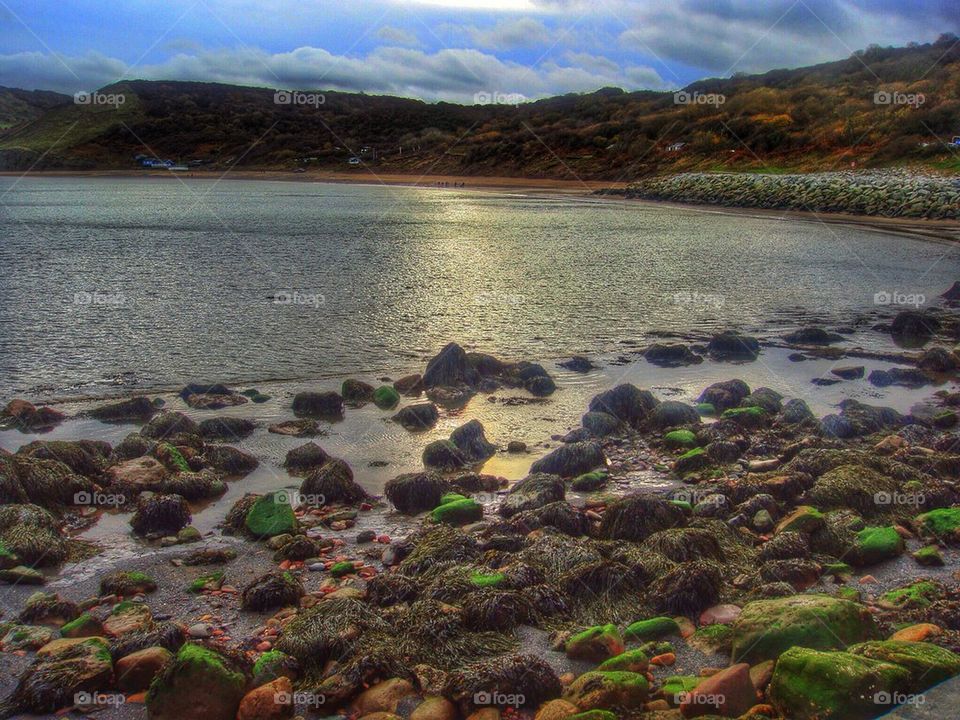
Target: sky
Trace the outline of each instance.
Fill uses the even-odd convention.
[[[959,0],[195,0],[0,0],[0,85],[72,93],[94,90],[122,79],[194,80],[297,90],[341,90],[468,103],[504,96],[530,99],[613,86],[629,90],[674,90],[698,79],[800,66],[844,58],[870,44],[891,45],[933,41],[943,32],[960,32]]]

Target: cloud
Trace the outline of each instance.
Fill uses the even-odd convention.
[[[377,32],[377,36],[381,39],[387,42],[395,45],[412,46],[420,46],[422,42],[411,32],[401,28],[390,26],[382,26]]]
[[[550,61],[533,68],[473,49],[446,49],[431,53],[412,48],[380,47],[363,57],[338,56],[320,48],[301,47],[289,52],[271,54],[255,48],[225,49],[195,54],[179,54],[162,63],[134,68],[124,79],[191,80],[306,90],[336,89],[471,103],[476,93],[517,93],[532,99],[570,92],[590,92],[605,86],[618,86],[630,90],[668,87],[652,68],[634,65],[623,67],[593,59],[590,68]],[[0,84],[29,88],[45,87],[69,93],[94,88],[116,81],[125,70],[123,62],[100,55],[58,59],[37,52],[0,56]]]
[[[502,50],[549,45],[553,43],[554,33],[540,21],[529,17],[524,17],[510,20],[503,20],[488,28],[481,28],[470,26],[464,28],[472,43],[478,47],[487,49]]]

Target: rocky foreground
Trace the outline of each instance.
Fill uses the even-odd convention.
[[[960,535],[958,392],[940,391],[933,416],[916,417],[850,400],[826,418],[817,418],[803,402],[735,379],[705,387],[696,405],[660,400],[650,392],[625,383],[593,397],[578,427],[515,484],[476,471],[497,450],[476,420],[423,449],[424,471],[399,475],[386,484],[385,499],[373,497],[355,481],[351,467],[308,438],[358,404],[372,402],[413,433],[435,424],[441,412],[500,387],[524,388],[533,398],[550,396],[556,383],[537,363],[506,363],[450,344],[419,374],[377,387],[353,379],[333,390],[297,394],[290,418],[269,431],[306,438],[285,460],[288,471],[303,478],[299,490],[245,495],[229,511],[220,533],[205,538],[190,525],[193,510],[257,467],[258,459],[226,443],[252,432],[253,422],[215,412],[263,397],[218,385],[186,386],[180,397],[207,417],[199,422],[142,397],[91,409],[99,420],[140,426],[114,447],[96,440],[32,442],[0,458],[0,578],[16,586],[43,584],[56,566],[96,555],[104,549],[73,539],[65,530],[91,521],[109,499],[132,510],[130,529],[148,547],[166,549],[147,569],[103,573],[95,591],[37,592],[5,612],[0,628],[4,664],[22,668],[2,715],[100,711],[111,717],[199,720],[342,716],[372,720],[457,720],[723,717],[841,719],[877,717],[896,705],[922,702],[925,690],[960,673],[960,592],[953,562]],[[889,329],[927,346],[896,381],[957,377],[956,318],[944,311],[900,315]],[[701,349],[659,344],[648,350],[650,362],[697,362],[699,350],[718,359],[751,361],[762,351],[755,338],[724,332]],[[67,421],[59,411],[16,400],[6,408],[6,423],[30,431]],[[839,335],[808,327],[786,338],[799,354],[823,352]],[[673,478],[675,490],[653,494],[634,478],[645,472]],[[371,527],[406,516],[410,534],[397,540]],[[568,366],[587,371],[590,361],[577,357]],[[429,400],[402,405],[402,395]],[[838,382],[854,370],[838,367]]]
[[[685,173],[646,179],[630,185],[626,190],[600,191],[606,194],[621,194],[629,198],[732,207],[839,213],[873,216],[936,219],[960,219],[960,181],[956,178],[888,171],[846,171],[823,173],[771,175],[739,173]]]

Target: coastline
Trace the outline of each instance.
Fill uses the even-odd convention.
[[[633,198],[628,198],[618,194],[600,195],[596,191],[624,190],[631,184],[627,181],[575,180],[494,176],[418,175],[397,173],[341,172],[292,173],[287,171],[231,170],[224,174],[205,171],[172,174],[168,171],[106,170],[102,171],[37,171],[26,173],[0,171],[0,177],[102,178],[113,179],[129,178],[179,180],[230,180],[390,186],[448,190],[453,189],[463,192],[505,192],[543,198],[588,200],[599,203],[626,203],[679,209],[711,214],[820,223],[853,227],[926,240],[960,242],[960,222],[953,220],[935,220],[793,210],[780,210]],[[437,183],[464,184],[461,188],[437,187]]]

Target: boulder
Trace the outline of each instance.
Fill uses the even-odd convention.
[[[332,458],[317,444],[312,442],[308,442],[290,450],[286,455],[284,465],[287,470],[293,472],[302,472],[312,470],[325,464]]]
[[[891,334],[900,340],[913,341],[921,340],[931,337],[940,330],[940,321],[928,311],[914,310],[904,310],[897,314],[890,327]]]
[[[301,485],[300,491],[302,495],[313,499],[312,504],[321,505],[343,504],[352,505],[369,500],[368,494],[355,482],[353,473],[349,465],[343,460],[335,458],[309,473]]]
[[[250,419],[227,416],[204,419],[199,425],[200,435],[206,439],[214,439],[234,441],[247,437],[254,432],[256,425]]]
[[[453,490],[452,484],[447,480],[432,472],[404,474],[396,477],[387,482],[384,490],[388,499],[400,513],[414,515],[427,510],[431,510],[439,505],[443,496]]]
[[[599,663],[612,657],[619,655],[626,650],[624,640],[615,624],[596,626],[587,629],[570,637],[565,646],[565,652],[568,657],[575,660],[582,660]]]
[[[638,427],[644,422],[649,414],[658,403],[655,397],[649,391],[641,390],[631,384],[622,384],[597,395],[590,401],[589,408],[590,412],[603,412],[613,416],[621,422]]]
[[[716,335],[711,338],[707,346],[707,352],[714,360],[723,361],[729,360],[736,361],[751,361],[756,359],[760,352],[759,342],[755,338],[728,331]]]
[[[660,403],[652,410],[646,424],[653,429],[660,430],[683,425],[700,424],[700,414],[693,406],[677,401],[665,401]]]
[[[412,374],[402,377],[393,383],[393,387],[400,393],[404,395],[418,395],[423,392],[424,388],[421,374]]]
[[[675,504],[659,498],[642,494],[632,494],[621,498],[609,504],[604,514],[598,533],[601,538],[609,540],[625,540],[641,542],[655,532],[685,525],[685,517],[682,509]]]
[[[325,392],[301,392],[295,395],[292,405],[294,414],[298,417],[316,418],[328,420],[338,420],[343,418],[343,398],[336,392],[329,391]]]
[[[703,363],[703,357],[692,352],[688,346],[681,344],[661,344],[657,343],[649,347],[644,353],[644,358],[652,364],[664,367],[676,367],[693,364]]]
[[[788,334],[783,338],[786,342],[795,344],[814,345],[829,345],[836,342],[842,342],[845,338],[841,335],[830,332],[820,327],[810,326],[801,329]]]
[[[63,413],[51,407],[43,406],[38,408],[31,403],[20,399],[16,399],[9,402],[0,414],[0,418],[9,419],[11,424],[22,431],[41,431],[51,429],[67,418]]]
[[[579,676],[563,693],[563,698],[576,706],[582,712],[598,709],[614,707],[630,710],[638,710],[642,709],[648,697],[649,687],[646,677],[641,674],[622,671],[592,671]]]
[[[739,407],[741,403],[751,392],[749,386],[741,380],[735,379],[713,384],[706,388],[698,398],[698,402],[712,405],[719,413],[731,408]]]
[[[212,650],[189,642],[181,648],[172,662],[168,663],[151,686],[146,698],[147,715],[149,720],[235,720],[245,689],[246,681],[242,672],[232,669],[226,659]]]
[[[422,461],[425,467],[443,472],[449,472],[460,469],[469,464],[468,458],[451,440],[437,440],[427,445],[422,454]]]
[[[258,497],[249,508],[244,519],[244,526],[247,531],[258,538],[267,538],[282,534],[294,532],[298,526],[296,517],[290,504],[288,495],[283,491],[277,491]]]
[[[496,447],[486,439],[483,425],[478,420],[474,419],[458,427],[451,433],[450,440],[469,462],[479,462],[487,459],[496,453]]]
[[[472,387],[476,386],[480,380],[480,373],[468,361],[465,351],[457,343],[451,343],[446,346],[432,359],[428,363],[422,379],[423,385],[427,388],[466,385]]]
[[[199,426],[190,418],[182,413],[171,411],[164,411],[153,417],[140,431],[141,435],[147,438],[158,440],[166,439],[177,434],[199,435]]]
[[[686,694],[680,706],[681,713],[686,719],[708,715],[716,715],[733,718],[746,714],[758,701],[757,693],[750,676],[750,666],[745,663],[737,663],[706,678],[698,684],[694,690]]]
[[[138,500],[136,510],[130,521],[131,526],[137,535],[174,535],[182,528],[189,524],[192,518],[188,504],[182,496],[174,494],[167,495],[161,494],[143,494]]]
[[[169,471],[161,462],[150,456],[144,456],[121,462],[107,469],[106,476],[111,487],[127,489],[137,492],[144,490],[156,490],[169,475]]]
[[[146,422],[158,412],[157,408],[148,398],[141,396],[99,406],[90,410],[88,415],[103,422]]]
[[[436,405],[432,403],[420,403],[405,407],[395,414],[392,419],[400,424],[406,429],[414,431],[420,431],[430,429],[436,424],[439,419],[439,413]]]
[[[622,422],[614,416],[605,412],[588,412],[582,416],[581,421],[582,427],[589,431],[591,435],[602,438],[617,433],[624,427]]]
[[[297,607],[300,599],[304,594],[304,589],[300,580],[289,571],[276,571],[267,573],[253,580],[243,589],[241,598],[243,610],[260,611],[274,610],[286,607]]]
[[[341,394],[345,402],[353,404],[363,404],[372,401],[375,389],[372,385],[355,379],[347,379],[343,381],[341,388]]]
[[[606,464],[606,458],[599,443],[591,441],[566,444],[558,448],[536,462],[530,468],[530,473],[545,473],[558,475],[569,478],[583,474]]]
[[[499,514],[504,517],[511,517],[522,512],[539,508],[551,503],[565,499],[565,487],[562,479],[558,476],[553,474],[537,472],[532,473],[514,485],[499,507]]]
[[[125,656],[117,661],[115,667],[118,688],[125,693],[137,693],[147,690],[154,679],[165,665],[173,658],[173,654],[165,648],[154,646],[137,651]]]
[[[252,690],[245,695],[241,701],[237,713],[236,720],[279,720],[292,717],[295,710],[292,682],[286,677],[279,677]]]

